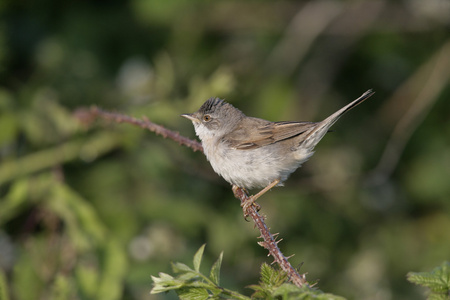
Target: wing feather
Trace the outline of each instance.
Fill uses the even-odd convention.
[[[298,136],[307,132],[317,124],[313,122],[291,122],[287,121],[279,122],[272,122],[256,118],[248,118],[246,124],[237,128],[231,133],[223,137],[226,140],[232,148],[246,150],[254,149]]]

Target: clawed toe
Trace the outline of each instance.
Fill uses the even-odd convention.
[[[256,209],[259,213],[259,211],[261,208],[261,206],[257,203],[254,201],[257,200],[253,197],[255,196],[250,196],[249,198],[244,201],[241,205],[241,208],[242,206],[244,213],[244,217],[246,221],[249,215],[247,212],[248,208],[252,207],[250,206],[255,206]]]

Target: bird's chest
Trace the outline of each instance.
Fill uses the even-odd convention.
[[[269,147],[246,150],[233,149],[224,143],[217,142],[215,143],[203,143],[205,154],[215,172],[224,178],[229,183],[248,188],[264,186],[277,178],[279,174],[277,167],[278,158],[274,157],[274,152],[270,151]]]
[[[247,166],[251,165],[253,163],[247,157],[247,155],[243,155],[242,150],[233,149],[224,144],[225,143],[218,142],[207,145],[204,145],[205,154],[208,160],[211,164],[216,173],[224,177],[228,174],[232,174],[238,167]]]

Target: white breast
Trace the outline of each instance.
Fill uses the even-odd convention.
[[[264,147],[248,150],[231,149],[228,145],[219,142],[213,143],[208,143],[202,142],[206,157],[210,162],[215,172],[221,176],[228,182],[237,186],[249,189],[254,188],[261,188],[266,186],[275,180],[280,179],[281,183],[287,179],[289,175],[293,172],[314,153],[305,150],[292,153],[287,157],[281,157],[275,149],[280,145],[268,145]]]

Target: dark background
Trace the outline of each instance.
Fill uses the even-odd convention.
[[[8,289],[11,299],[174,299],[174,294],[150,296],[151,275],[171,271],[170,261],[181,261],[190,265],[194,252],[206,242],[205,271],[223,250],[222,285],[250,295],[247,285],[257,283],[260,263],[272,261],[256,243],[259,232],[243,219],[238,200],[234,199],[229,185],[214,173],[203,155],[131,125],[98,122],[87,128],[71,115],[77,108],[93,105],[137,117],[145,117],[194,139],[193,125],[178,115],[195,111],[207,98],[218,95],[250,115],[272,120],[298,120],[319,121],[372,87],[377,94],[342,118],[318,146],[315,155],[286,182],[286,187],[273,189],[259,201],[271,230],[284,239],[280,246],[295,267],[304,263],[301,269],[321,290],[353,299],[424,299],[423,290],[407,282],[405,276],[408,271],[428,271],[450,259],[450,88],[450,4],[449,0],[361,1],[144,1],[1,1],[0,5],[0,265],[2,290]]]

